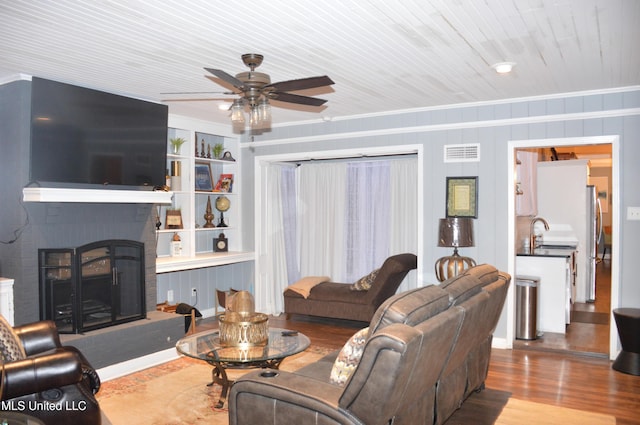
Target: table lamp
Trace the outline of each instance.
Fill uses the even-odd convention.
[[[458,254],[458,247],[467,247],[474,246],[473,235],[473,222],[471,218],[457,217],[439,219],[439,231],[438,246],[443,247],[453,247],[454,251],[452,256],[446,256],[437,260],[435,264],[436,277],[441,282],[452,277],[456,276],[466,269],[476,265],[475,261],[468,257],[463,257]]]

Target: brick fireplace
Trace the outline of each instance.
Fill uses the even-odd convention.
[[[140,204],[60,203],[25,203],[24,207],[28,215],[28,224],[22,231],[12,250],[7,253],[14,258],[8,258],[5,254],[2,259],[3,263],[14,261],[21,265],[12,272],[6,274],[15,280],[14,290],[15,314],[16,323],[26,323],[40,320],[38,250],[79,247],[96,241],[118,239],[135,241],[144,244],[144,268],[145,296],[144,303],[146,311],[155,310],[157,299],[155,264],[156,253],[155,246],[155,229],[152,217],[152,205]]]

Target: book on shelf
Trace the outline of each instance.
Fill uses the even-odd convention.
[[[218,181],[213,191],[220,192],[232,193],[233,183],[233,174],[220,174]]]

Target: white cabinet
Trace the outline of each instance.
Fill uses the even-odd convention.
[[[565,334],[566,326],[570,322],[571,297],[571,257],[549,256],[527,256],[517,255],[516,260],[516,275],[536,276],[540,278],[538,293],[538,314],[537,327],[538,331]]]
[[[0,277],[0,314],[2,314],[11,326],[14,326],[14,300],[13,289],[14,281],[13,279],[3,278]]]
[[[162,223],[157,233],[157,248],[156,273],[162,273],[221,265],[253,260],[253,252],[245,252],[242,248],[241,219],[241,202],[239,194],[241,188],[239,139],[229,129],[215,124],[183,117],[170,115],[167,148],[167,169],[170,174],[180,174],[180,187],[170,187],[174,194],[171,206],[157,205],[155,211],[158,220]],[[217,197],[226,196],[230,204],[228,211],[224,212],[224,221],[228,227],[220,227],[220,213],[215,207]],[[228,192],[215,191],[217,182],[223,174],[233,178],[233,183]],[[228,252],[214,252],[214,241],[223,232],[228,241]],[[174,234],[178,234],[182,246],[181,255],[172,257],[170,247]],[[180,228],[167,228],[167,210],[173,217],[180,216],[182,223]],[[186,140],[178,153],[173,153],[169,139],[180,137]],[[208,200],[210,201],[214,227],[205,227]],[[214,157],[213,151],[216,144],[223,145],[222,153],[227,153],[226,158],[218,159]],[[211,181],[207,181],[202,174],[203,170],[210,171]],[[196,167],[200,171],[196,179]],[[176,179],[172,179],[175,186]]]

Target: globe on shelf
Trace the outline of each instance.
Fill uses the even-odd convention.
[[[215,205],[216,209],[220,212],[220,221],[217,227],[228,227],[224,220],[224,212],[226,212],[230,207],[230,203],[229,199],[225,196],[219,196],[216,200]]]

